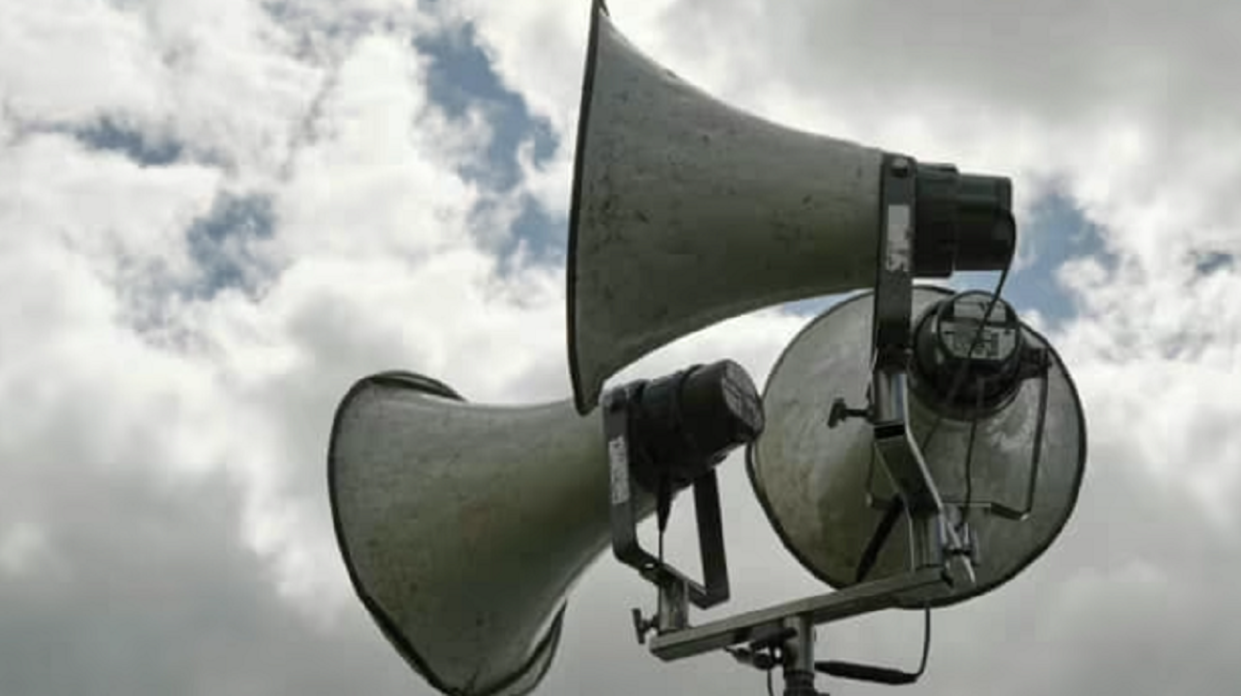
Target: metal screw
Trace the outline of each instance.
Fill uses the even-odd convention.
[[[838,398],[834,400],[829,413],[829,417],[827,423],[829,428],[835,428],[838,424],[847,419],[857,417],[867,418],[869,415],[869,408],[856,409],[848,408],[843,398]]]
[[[632,608],[631,613],[637,640],[640,645],[644,645],[646,641],[646,635],[650,632],[656,630],[658,626],[658,617],[653,617],[649,619],[645,619],[638,608]]]

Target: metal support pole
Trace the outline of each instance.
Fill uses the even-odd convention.
[[[657,619],[657,632],[661,634],[682,630],[689,626],[689,591],[685,582],[677,578],[669,578],[659,585],[659,610]]]
[[[803,614],[785,620],[787,627],[794,634],[783,643],[783,658],[784,696],[819,696],[814,684],[814,653],[815,631],[813,623],[808,615]]]

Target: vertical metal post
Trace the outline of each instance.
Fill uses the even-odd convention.
[[[688,588],[685,582],[678,578],[667,577],[659,585],[659,601],[660,605],[657,617],[657,630],[660,635],[687,628],[689,624],[688,617],[689,611],[688,607],[689,597]]]
[[[810,615],[802,614],[786,619],[786,625],[795,634],[785,641],[783,648],[783,658],[784,696],[818,696],[814,683],[814,653],[815,631]]]

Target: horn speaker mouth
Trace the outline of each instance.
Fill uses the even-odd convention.
[[[359,576],[340,518],[337,496],[337,471],[336,444],[342,417],[355,397],[367,388],[379,384],[390,384],[447,399],[464,402],[464,398],[449,386],[435,379],[407,371],[387,371],[364,378],[355,383],[342,400],[334,417],[329,443],[327,468],[329,499],[336,542],[354,591],[387,640],[416,672],[438,691],[455,696],[513,696],[527,692],[540,682],[550,667],[561,637],[565,607],[563,603],[526,662],[511,672],[479,690],[450,684],[430,666],[412,637],[401,631],[396,620],[370,592]]]
[[[579,110],[570,211],[566,261],[567,333],[569,338],[568,355],[570,374],[577,412],[586,414],[594,405],[586,402],[587,387],[583,382],[578,356],[576,314],[577,271],[575,262],[578,243],[578,228],[580,223],[582,191],[582,174],[585,164],[586,142],[598,56],[598,45],[601,17],[608,15],[606,5],[602,0],[593,0],[587,50]]]
[[[785,350],[771,370],[763,394],[767,423],[762,435],[747,449],[747,474],[766,517],[788,551],[811,574],[833,588],[856,585],[859,560],[893,497],[879,464],[872,459],[873,441],[868,424],[857,418],[829,428],[825,421],[834,397],[861,398],[867,383],[865,344],[870,338],[870,292],[839,303],[809,323]],[[1038,485],[1027,487],[1040,400],[1038,378],[1026,383],[1019,394],[998,411],[977,420],[977,443],[969,444],[971,423],[937,411],[915,391],[910,394],[910,426],[946,504],[973,509],[970,525],[982,538],[976,584],[929,601],[931,607],[947,606],[982,595],[1004,584],[1035,562],[1060,534],[1072,514],[1083,479],[1087,448],[1085,419],[1076,386],[1058,354],[1042,335],[1022,324],[1025,344],[1047,350],[1050,366],[1047,378],[1046,430],[1040,439],[1042,452]],[[908,542],[899,531],[891,535],[869,580],[906,570]],[[1031,489],[1035,492],[1027,517],[1017,522],[979,510],[989,501],[1012,505]],[[915,286],[916,309],[952,297],[954,292],[939,287]],[[937,438],[926,446],[926,435],[938,415],[942,417]],[[967,448],[975,447],[972,471],[964,466]],[[903,608],[920,608],[929,603],[922,599],[901,603]]]

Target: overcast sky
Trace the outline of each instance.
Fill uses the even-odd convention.
[[[353,380],[388,367],[414,370],[445,381],[473,401],[518,404],[567,399],[563,274],[571,160],[589,0],[443,0],[0,0],[0,695],[431,694],[387,645],[352,594],[332,537],[323,474],[330,415]],[[1231,2],[1013,2],[805,0],[610,0],[617,26],[648,54],[720,98],[785,124],[1014,178],[1023,244],[1011,296],[1028,320],[1046,329],[1076,378],[1087,413],[1091,457],[1079,507],[1059,543],[1025,574],[992,594],[936,615],[936,640],[921,694],[1202,694],[1231,692],[1241,680],[1241,520],[1235,506],[1241,491],[1241,214],[1241,5]],[[665,666],[633,642],[628,607],[653,604],[648,589],[605,557],[572,593],[563,644],[541,694],[760,694],[763,677],[717,655]],[[823,591],[778,545],[733,458],[724,481],[737,609]],[[668,347],[628,373],[652,376],[696,361],[735,356],[762,382],[773,359],[822,302],[743,316]],[[821,631],[830,656],[915,664],[919,618],[898,612]],[[819,680],[833,694],[870,694],[885,689]]]

